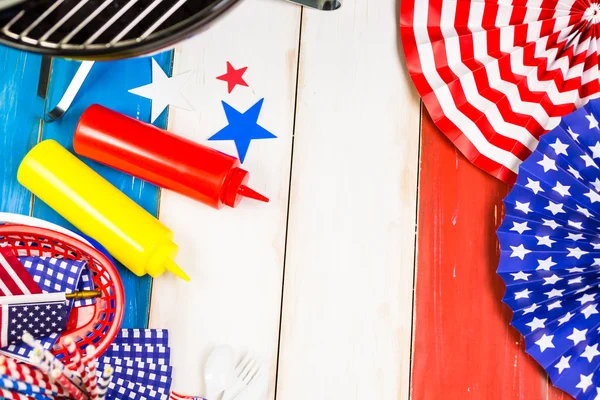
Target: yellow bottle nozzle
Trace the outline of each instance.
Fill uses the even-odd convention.
[[[169,259],[166,264],[165,266],[166,270],[170,271],[170,272],[187,282],[191,281],[190,277],[171,259]]]

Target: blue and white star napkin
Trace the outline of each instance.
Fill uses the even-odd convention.
[[[520,167],[516,184],[504,201],[506,214],[498,233],[501,251],[498,273],[507,285],[503,300],[514,312],[511,324],[524,335],[527,350],[548,373],[554,385],[578,399],[594,399],[600,396],[600,125],[600,100],[592,100],[584,107],[565,117],[557,128],[542,136],[536,150]]]

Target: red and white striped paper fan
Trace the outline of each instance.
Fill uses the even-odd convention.
[[[427,108],[436,124],[472,163],[511,185],[515,181],[519,165],[536,148],[540,135],[560,124],[560,118],[599,95],[600,0],[401,0],[401,34],[409,72]]]

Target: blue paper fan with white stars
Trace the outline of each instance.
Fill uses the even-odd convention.
[[[527,351],[548,373],[554,385],[578,399],[600,399],[600,127],[600,99],[590,101],[587,105],[565,117],[557,128],[542,136],[535,152],[520,166],[516,184],[504,201],[506,214],[498,233],[501,251],[498,273],[507,285],[503,300],[514,312],[511,324],[524,335]]]

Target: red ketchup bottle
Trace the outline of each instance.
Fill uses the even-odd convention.
[[[236,207],[243,197],[269,202],[267,198],[246,186],[249,176],[248,172],[240,168],[239,159],[173,134],[169,132],[98,105],[92,105],[83,114],[76,129],[74,139],[74,150],[78,154],[132,175],[161,187],[180,193],[217,209],[227,206]]]

